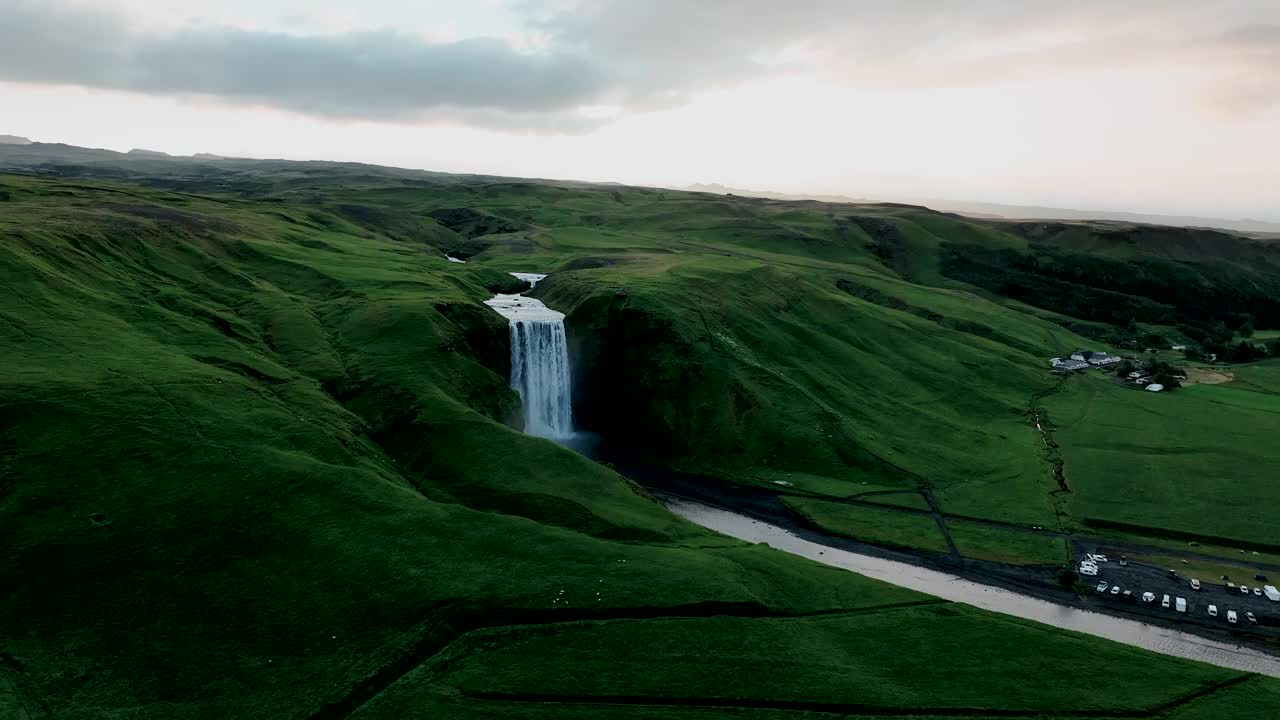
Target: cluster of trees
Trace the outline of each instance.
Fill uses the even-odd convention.
[[[1246,340],[1242,340],[1235,345],[1209,342],[1201,346],[1189,346],[1185,352],[1186,357],[1190,360],[1204,360],[1214,355],[1218,361],[1233,363],[1245,363],[1266,358],[1280,358],[1280,340],[1274,340],[1265,344],[1255,344]]]
[[[1115,367],[1116,374],[1121,377],[1126,377],[1131,373],[1137,371],[1152,378],[1152,382],[1163,385],[1167,389],[1174,389],[1182,386],[1179,377],[1185,377],[1185,369],[1157,359],[1152,358],[1139,363],[1129,360],[1124,360]]]
[[[1280,327],[1280,274],[1227,262],[1181,262],[1159,257],[1120,258],[1033,243],[1027,251],[1009,248],[994,248],[973,244],[945,243],[941,255],[941,269],[944,275],[1024,302],[1078,318],[1124,327],[1131,320],[1152,324],[1185,324],[1209,333],[1220,328],[1230,334],[1229,328],[1248,326],[1250,332],[1255,322],[1265,327]]]

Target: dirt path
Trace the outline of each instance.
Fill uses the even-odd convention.
[[[1223,384],[1234,380],[1234,375],[1230,370],[1222,369],[1199,367],[1188,367],[1186,370],[1187,379],[1185,384]]]

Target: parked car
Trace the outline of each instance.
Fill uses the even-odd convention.
[[[1149,603],[1154,601],[1155,597],[1154,593],[1150,592],[1144,592],[1142,596],[1142,601],[1145,603]]]
[[[1177,597],[1175,604],[1175,608],[1177,612],[1184,613],[1187,611],[1187,604],[1185,598]]]
[[[1168,594],[1164,594],[1162,598],[1161,606],[1164,608],[1170,608],[1170,597]]]
[[[1265,575],[1261,574],[1255,574],[1254,579],[1260,582],[1266,582],[1269,578]]]
[[[1109,586],[1108,583],[1104,581],[1100,581],[1096,587],[1096,591],[1100,593],[1105,593]]]
[[[1111,595],[1119,595],[1121,591],[1121,586],[1116,585],[1111,588]]]
[[[1235,591],[1237,586],[1232,582],[1227,582],[1226,587],[1226,589],[1230,592],[1231,592]]]
[[[1264,594],[1270,601],[1280,601],[1280,589],[1278,589],[1272,585],[1267,585],[1263,588]]]
[[[1248,587],[1243,585],[1239,586],[1240,593],[1243,595],[1248,595],[1250,591]]]
[[[1250,623],[1257,624],[1257,619],[1254,614],[1250,611],[1246,611],[1246,618]]]
[[[1124,599],[1129,600],[1132,598],[1132,591],[1128,590],[1124,590],[1122,594],[1124,598]]]
[[[1194,578],[1190,580],[1190,584],[1192,589],[1198,591],[1201,589],[1201,582],[1197,579]]]
[[[1210,604],[1208,607],[1208,615],[1211,617],[1217,617],[1218,613],[1217,605]]]
[[[1089,576],[1098,576],[1098,567],[1091,565],[1081,565],[1079,568],[1079,574]]]
[[[1127,557],[1122,555],[1119,560],[1119,565],[1122,567],[1127,567],[1128,563]]]
[[[1232,610],[1227,610],[1227,618],[1228,622],[1233,624],[1237,623],[1238,617],[1236,611]]]
[[[1253,587],[1253,594],[1256,596],[1262,596],[1262,589],[1260,588],[1255,587],[1254,589]]]

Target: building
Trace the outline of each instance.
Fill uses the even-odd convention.
[[[1170,350],[1177,351],[1185,351],[1188,347],[1185,345],[1173,345]]]
[[[1164,386],[1158,383],[1154,383],[1146,386],[1146,390],[1150,392],[1160,392],[1164,390]]]
[[[1052,358],[1050,362],[1054,370],[1058,372],[1071,372],[1083,370],[1090,367],[1089,363],[1081,360],[1057,358]]]
[[[1113,355],[1103,352],[1095,352],[1090,354],[1087,360],[1090,365],[1102,367],[1118,364],[1123,361],[1119,356]]]

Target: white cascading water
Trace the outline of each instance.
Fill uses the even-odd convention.
[[[570,385],[570,374],[563,314],[547,307],[541,301],[518,294],[498,294],[485,303],[509,320],[511,347],[511,386],[521,396],[525,414],[525,433],[558,441],[573,438]],[[547,275],[530,273],[511,273],[516,277],[535,285]]]

